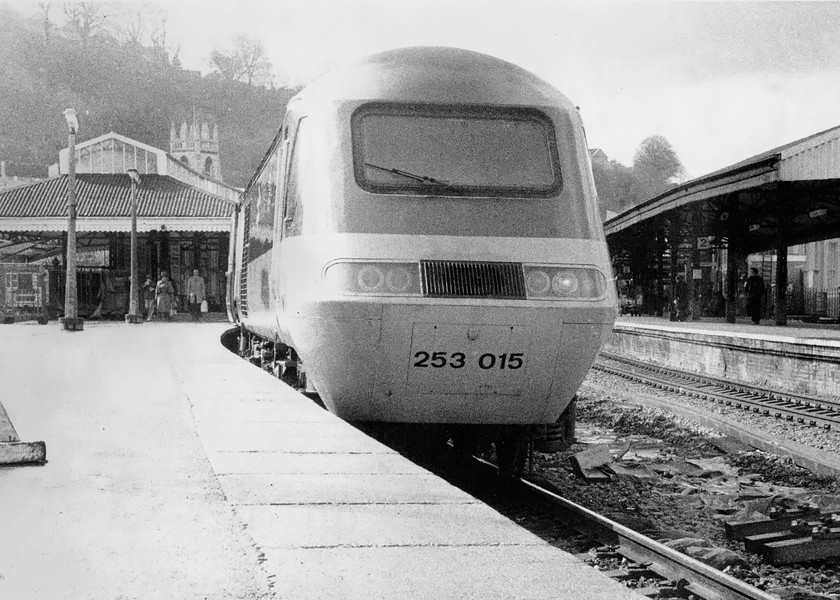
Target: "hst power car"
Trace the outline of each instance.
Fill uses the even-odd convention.
[[[546,82],[514,65],[486,55],[452,48],[418,47],[382,52],[318,79],[290,101],[280,130],[245,193],[232,241],[235,270],[229,301],[235,319],[250,333],[290,351],[329,410],[347,420],[473,426],[474,431],[533,431],[535,425],[555,423],[570,403],[616,318],[617,301],[608,253],[601,225],[585,136],[576,106]]]

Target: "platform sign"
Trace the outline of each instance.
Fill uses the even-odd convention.
[[[715,240],[715,236],[702,236],[697,238],[697,249],[704,250],[711,249],[713,244]]]

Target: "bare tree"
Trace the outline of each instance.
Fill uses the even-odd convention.
[[[209,63],[212,69],[226,81],[238,81],[242,73],[242,67],[238,56],[234,53],[226,53],[215,48],[210,54]]]
[[[81,2],[77,3],[64,3],[62,7],[67,24],[81,42],[83,48],[87,48],[89,41],[95,36],[102,31],[105,24],[110,16],[109,11],[111,7],[107,4],[103,3]]]
[[[164,10],[159,9],[158,10],[150,36],[150,40],[153,48],[165,56],[168,55],[167,40],[167,21]]]
[[[120,5],[115,26],[115,31],[117,39],[123,44],[128,44],[141,45],[146,35],[147,25],[147,16],[144,7],[133,4]]]
[[[49,45],[53,27],[49,15],[52,5],[45,2],[39,2],[38,7],[41,17],[42,26],[44,37],[44,45],[47,46]]]
[[[245,81],[248,85],[262,85],[268,83],[271,73],[271,64],[265,54],[262,44],[255,38],[245,35],[237,37],[237,53],[240,57],[243,74]]]
[[[223,79],[231,81],[241,81],[249,85],[265,85],[270,83],[272,75],[271,71],[272,65],[266,56],[261,43],[254,37],[243,35],[236,38],[234,50],[227,52],[215,48],[211,53],[209,64]]]

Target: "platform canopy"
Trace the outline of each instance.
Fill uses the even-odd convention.
[[[735,244],[744,252],[759,252],[778,247],[781,236],[787,246],[832,238],[840,236],[840,125],[768,151],[720,170],[687,182],[630,209],[606,222],[605,231],[611,243],[631,243],[635,240],[650,239],[651,230],[674,222],[689,223],[688,230],[692,235]]]
[[[61,254],[62,235],[67,229],[67,175],[61,175],[44,181],[0,192],[0,260],[33,260]],[[166,175],[144,174],[138,190],[138,233],[158,231],[208,233],[225,233],[230,231],[232,215],[235,209],[234,203],[191,186]],[[80,243],[99,234],[131,232],[131,182],[127,174],[77,174],[76,180],[77,217],[76,226]]]

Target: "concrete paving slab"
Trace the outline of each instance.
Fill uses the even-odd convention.
[[[475,499],[431,474],[418,475],[414,474],[327,474],[233,474],[218,476],[227,499],[235,505],[244,504],[338,504],[407,503],[475,503]]]
[[[54,322],[39,329],[9,324],[0,331],[0,373],[5,389],[15,391],[2,399],[22,439],[44,439],[50,448],[49,462],[42,466],[0,469],[0,598],[12,600],[98,600],[164,598],[223,600],[271,598],[268,574],[259,561],[259,553],[225,498],[195,433],[190,410],[171,365],[178,359],[177,336],[166,337],[143,326],[91,322],[80,332],[63,332]]]
[[[633,592],[559,550],[546,551],[544,546],[515,545],[511,546],[446,546],[306,549],[266,549],[267,567],[277,575],[275,589],[280,598],[307,598],[351,600],[412,600],[416,599],[503,600],[639,600]]]
[[[391,449],[368,437],[346,424],[339,428],[331,427],[322,428],[321,422],[314,424],[307,428],[299,424],[287,424],[276,431],[275,424],[256,424],[235,428],[215,423],[199,422],[196,427],[208,452],[240,451],[257,452],[324,453],[346,452],[383,454],[394,453]]]
[[[316,548],[408,546],[543,545],[542,540],[499,514],[487,505],[475,503],[471,504],[408,504],[287,506],[239,506],[236,511],[249,525],[249,529],[258,545],[263,548]]]
[[[208,457],[216,474],[318,474],[333,474],[337,473],[352,474],[426,474],[425,470],[395,453],[390,454],[378,453],[373,454],[323,453],[250,452],[211,452]]]
[[[242,402],[226,404],[217,404],[212,407],[205,407],[203,403],[199,405],[193,404],[193,417],[198,422],[253,423],[323,422],[324,417],[317,412],[298,410],[290,410],[286,407],[270,402],[246,404]],[[319,407],[317,411],[324,412]]]

